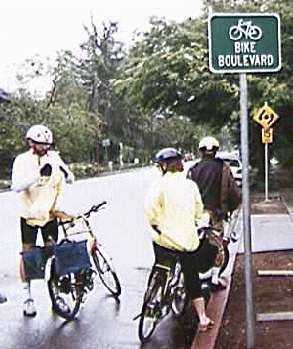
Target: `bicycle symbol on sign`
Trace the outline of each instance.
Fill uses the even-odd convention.
[[[243,36],[247,39],[254,40],[259,40],[262,36],[262,32],[261,28],[255,25],[252,25],[252,21],[246,21],[245,23],[243,19],[239,19],[237,25],[233,26],[230,27],[229,31],[229,35],[230,39],[235,41],[240,40],[241,40]]]

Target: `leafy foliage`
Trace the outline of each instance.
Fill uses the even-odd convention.
[[[292,117],[293,107],[293,3],[289,0],[203,0],[202,17],[178,23],[155,17],[150,20],[150,30],[137,34],[135,41],[127,52],[115,37],[119,26],[116,22],[103,23],[100,28],[91,20],[89,25],[84,27],[88,37],[80,46],[80,55],[68,51],[60,52],[54,64],[47,62],[47,65],[35,58],[27,60],[18,75],[21,86],[9,104],[0,104],[0,156],[3,170],[0,176],[5,175],[15,155],[26,148],[23,139],[28,127],[34,123],[43,123],[52,128],[56,141],[56,146],[66,160],[73,163],[93,162],[98,169],[102,161],[110,160],[120,164],[122,154],[125,161],[133,161],[135,157],[147,163],[156,149],[166,146],[175,146],[184,151],[195,151],[200,138],[209,133],[217,137],[228,147],[239,144],[239,84],[237,75],[212,74],[208,68],[207,27],[208,12],[212,6],[213,11],[224,12],[275,12],[281,14],[283,71],[276,74],[254,74],[248,76],[250,115],[267,101],[280,116],[274,131],[275,141],[270,147],[271,155],[276,157],[282,164],[292,164],[293,160],[291,153],[293,121]],[[251,162],[261,170],[264,155],[259,126],[250,120]],[[33,95],[25,86],[27,82],[44,78],[48,71],[52,76],[52,89],[43,97]],[[103,139],[110,139],[110,146],[106,149],[102,144]]]

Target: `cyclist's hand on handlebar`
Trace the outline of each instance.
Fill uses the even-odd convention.
[[[92,206],[89,211],[88,211],[83,214],[86,218],[90,218],[89,217],[92,212],[96,212],[100,210],[102,208],[103,208],[104,205],[108,203],[105,201],[104,201],[96,205],[94,205]]]
[[[67,214],[66,212],[57,210],[53,210],[55,211],[51,211],[52,216],[62,221],[71,221],[75,219],[75,216]]]

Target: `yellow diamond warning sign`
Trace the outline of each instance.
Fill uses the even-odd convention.
[[[272,108],[267,105],[267,103],[265,103],[265,105],[257,111],[253,117],[253,120],[260,124],[263,128],[267,130],[268,129],[279,119],[279,116],[274,112]]]

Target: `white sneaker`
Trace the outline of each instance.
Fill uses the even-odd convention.
[[[5,303],[7,301],[7,297],[5,296],[1,293],[0,294],[0,304]]]
[[[60,311],[64,313],[68,313],[70,312],[70,308],[69,307],[66,303],[62,297],[58,296],[55,301],[56,302],[56,306]]]
[[[23,315],[25,316],[32,317],[36,316],[37,312],[34,305],[34,300],[30,298],[29,298],[24,302]]]

